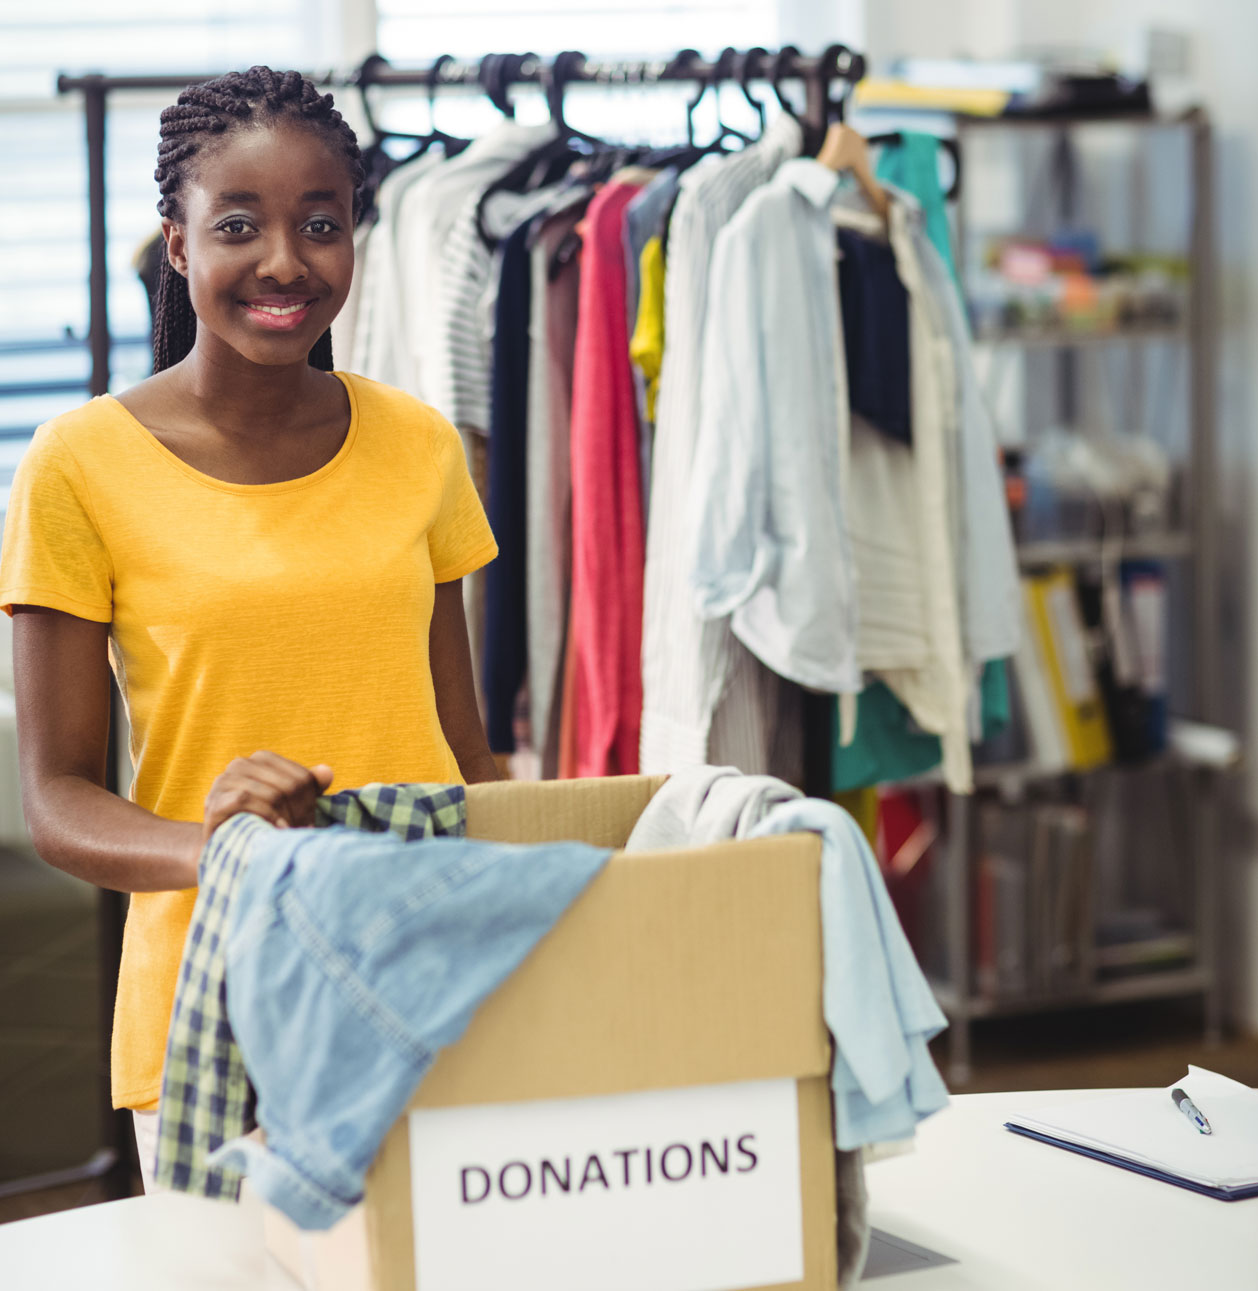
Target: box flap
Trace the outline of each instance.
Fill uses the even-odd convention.
[[[528,843],[575,839],[597,846],[623,848],[640,815],[667,776],[628,776],[536,782],[510,781],[470,785],[467,790],[468,836],[487,840]]]
[[[519,969],[481,1008],[460,1043],[442,1052],[412,1103],[418,1107],[566,1097],[775,1077],[819,1075],[829,1071],[829,1037],[822,1018],[822,955],[819,900],[820,840],[814,835],[794,835],[674,851],[617,854]],[[624,824],[610,809],[601,822],[608,832]],[[476,821],[478,830],[503,823],[486,815]],[[532,793],[575,785],[531,786]],[[495,795],[494,810],[513,795]],[[543,813],[553,823],[554,800]],[[630,791],[642,795],[646,781]]]

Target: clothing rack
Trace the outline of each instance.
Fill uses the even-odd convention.
[[[753,80],[802,83],[805,92],[804,119],[821,128],[843,105],[830,99],[833,82],[853,84],[865,77],[865,57],[837,43],[816,56],[806,56],[790,45],[778,51],[725,49],[715,60],[705,60],[694,49],[656,60],[595,60],[570,50],[547,62],[535,54],[490,54],[478,60],[459,60],[443,54],[428,65],[397,67],[377,55],[369,56],[356,70],[309,73],[315,84],[331,88],[413,87],[435,92],[450,88],[481,89],[506,116],[513,113],[506,93],[513,85],[535,85],[545,90],[553,105],[566,85],[583,84],[615,88],[668,83],[693,83],[704,89],[730,83],[745,87]],[[83,96],[88,171],[90,395],[97,396],[109,392],[112,340],[107,307],[108,294],[105,155],[108,100],[113,92],[177,91],[221,74],[59,75],[56,88],[60,94],[79,93]],[[109,1197],[129,1196],[133,1154],[130,1115],[112,1110],[109,1085],[110,1035],[125,916],[125,896],[101,889],[98,908],[98,952],[103,1055],[101,1059],[103,1147],[84,1165],[36,1179],[17,1180],[0,1190],[4,1196],[81,1180],[99,1180]],[[117,738],[120,710],[116,688],[111,688],[111,753],[107,765],[107,788],[117,791]],[[811,738],[820,746],[826,729],[818,725]]]
[[[311,81],[330,88],[413,87],[435,91],[451,87],[481,88],[504,112],[510,108],[505,94],[512,85],[536,85],[549,90],[561,76],[563,85],[586,84],[615,88],[674,82],[716,86],[726,82],[744,85],[751,79],[802,81],[806,93],[805,114],[810,121],[825,124],[830,106],[830,85],[835,81],[854,83],[865,77],[866,59],[845,46],[832,44],[820,55],[808,58],[790,45],[774,54],[759,48],[744,52],[728,48],[715,60],[705,60],[693,50],[684,50],[671,59],[618,61],[590,60],[573,50],[548,63],[534,54],[490,54],[479,60],[457,60],[443,55],[427,65],[397,68],[374,54],[354,71],[309,73]],[[116,91],[178,90],[214,78],[218,73],[194,74],[58,76],[58,93],[82,93],[87,147],[89,219],[89,341],[91,360],[89,391],[93,397],[108,392],[112,341],[107,314],[106,203],[105,154],[108,97]]]

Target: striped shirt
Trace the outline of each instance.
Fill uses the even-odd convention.
[[[790,720],[789,706],[798,703],[798,691],[764,667],[733,637],[728,618],[703,621],[695,608],[685,556],[686,512],[700,412],[701,369],[711,255],[717,234],[752,192],[769,179],[784,160],[801,152],[803,132],[795,118],[782,113],[757,144],[722,160],[703,163],[684,175],[669,228],[665,307],[665,337],[653,455],[644,598],[641,772],[660,773],[710,761],[733,765],[750,774],[772,770],[788,780],[796,769],[775,759],[774,741],[786,732],[795,744],[799,742],[799,726]]]
[[[446,242],[438,291],[431,402],[461,429],[489,433],[493,320],[498,275],[495,271],[496,251],[482,237],[478,221],[483,192],[478,190],[466,198]],[[524,222],[554,203],[560,191],[556,186],[524,193],[502,191],[491,195],[485,203],[483,217],[487,233],[496,241],[503,240]]]

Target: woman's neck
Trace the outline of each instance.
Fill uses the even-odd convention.
[[[262,423],[276,428],[309,420],[311,402],[325,376],[305,363],[281,366],[263,366],[249,362],[234,354],[226,358],[206,352],[208,348],[197,345],[179,365],[178,382],[184,395],[203,418],[229,435],[235,431],[248,433]]]

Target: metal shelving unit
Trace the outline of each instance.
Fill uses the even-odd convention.
[[[1221,716],[1215,680],[1217,653],[1217,538],[1211,501],[1216,473],[1212,359],[1213,313],[1209,296],[1213,261],[1211,133],[1205,113],[1195,110],[1176,118],[1060,118],[1049,120],[958,118],[957,135],[963,154],[972,132],[1004,129],[1053,131],[1062,150],[1070,149],[1073,132],[1094,124],[1135,129],[1176,127],[1190,132],[1191,178],[1188,305],[1182,322],[1140,324],[1093,332],[1060,327],[1000,329],[976,337],[977,344],[1059,351],[1058,374],[1064,402],[1070,407],[1078,351],[1097,346],[1175,344],[1188,348],[1189,392],[1188,518],[1184,529],[1112,540],[1089,539],[1032,542],[1018,549],[1022,569],[1064,564],[1083,565],[1132,557],[1182,561],[1192,574],[1193,719],[1216,724]],[[1051,774],[1030,765],[992,765],[976,768],[976,793],[998,788],[1016,793],[1054,779],[1159,773],[1188,777],[1191,849],[1184,862],[1193,869],[1195,902],[1189,929],[1095,950],[1095,966],[1111,974],[1083,988],[1050,994],[992,995],[976,991],[971,932],[974,896],[975,814],[971,798],[949,794],[947,851],[943,893],[947,979],[933,984],[951,1023],[949,1073],[954,1083],[964,1082],[970,1073],[971,1023],[976,1018],[1020,1015],[1055,1009],[1197,995],[1205,1000],[1205,1041],[1217,1041],[1221,1027],[1221,998],[1217,951],[1220,922],[1217,853],[1220,771],[1169,753],[1147,764]],[[964,210],[958,210],[960,254],[965,255]],[[1070,217],[1074,194],[1063,194],[1063,215]]]

